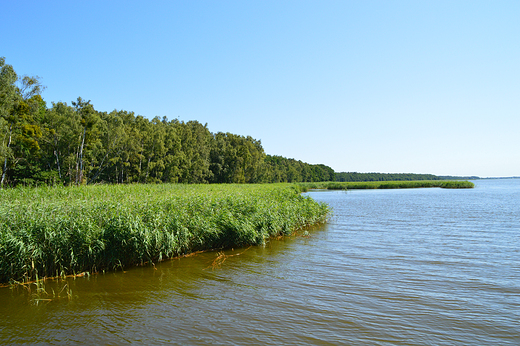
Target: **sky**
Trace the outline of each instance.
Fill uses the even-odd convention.
[[[39,76],[46,89],[42,95],[50,108],[52,102],[71,102],[80,97],[91,101],[97,111],[127,110],[151,119],[156,116],[185,121],[196,120],[207,125],[211,132],[228,132],[260,139],[266,153],[329,166],[337,172],[425,173],[445,175],[492,177],[520,175],[520,1],[443,1],[439,0],[409,1],[305,1],[254,0],[240,1],[22,1],[0,0],[0,53],[19,75]]]

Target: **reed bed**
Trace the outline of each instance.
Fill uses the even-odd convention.
[[[298,183],[299,187],[304,191],[311,189],[345,190],[354,189],[389,189],[412,188],[428,188],[432,187],[445,188],[473,188],[474,184],[469,181],[441,180],[424,180],[420,181],[379,181],[357,182],[328,182],[306,183]]]
[[[25,282],[40,278],[116,269],[134,265],[152,264],[162,260],[203,250],[264,244],[271,237],[290,234],[299,229],[324,221],[329,213],[329,207],[299,194],[299,188],[289,184],[255,185],[106,185],[70,188],[57,188],[47,187],[0,190],[0,283]]]

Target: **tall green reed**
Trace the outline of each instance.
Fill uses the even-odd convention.
[[[263,244],[271,237],[283,234],[290,234],[296,230],[325,220],[329,211],[327,206],[300,195],[297,188],[288,184],[267,185],[149,185],[97,186],[66,188],[38,187],[0,190],[0,282],[35,280],[36,276],[45,277],[123,268],[131,265],[152,263],[195,251]]]

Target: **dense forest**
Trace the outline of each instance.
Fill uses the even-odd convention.
[[[88,101],[79,98],[69,104],[62,102],[53,103],[49,108],[41,96],[43,89],[38,77],[18,76],[12,66],[5,63],[5,58],[0,58],[0,162],[1,186],[52,184],[77,185],[98,183],[237,183],[286,182],[309,182],[334,180],[334,169],[324,165],[314,165],[283,157],[266,155],[260,141],[251,137],[227,133],[211,133],[207,126],[195,121],[182,121],[156,117],[151,120],[127,111],[100,112]]]
[[[322,164],[309,164],[298,160],[265,154],[260,141],[248,136],[220,132],[212,134],[207,125],[194,121],[170,120],[166,117],[149,119],[129,111],[115,110],[109,113],[97,111],[91,103],[79,97],[69,105],[63,102],[52,103],[50,108],[41,96],[44,87],[40,84],[39,77],[18,76],[12,66],[5,63],[5,58],[0,57],[0,186],[32,185],[49,184],[77,185],[101,183],[249,183],[338,181],[343,182],[428,180],[455,179],[463,177],[436,176],[431,174],[334,172],[332,168]]]

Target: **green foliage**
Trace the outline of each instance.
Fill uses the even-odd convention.
[[[265,155],[260,142],[248,136],[247,137],[226,133],[220,132],[214,135],[214,140],[210,154],[210,167],[213,176],[212,182],[223,183],[256,183],[262,181],[264,166]]]
[[[293,186],[276,184],[262,185],[195,185],[173,184],[151,185],[134,184],[130,185],[105,185],[101,186],[20,188],[0,190],[0,282],[32,280],[38,277],[107,270],[138,264],[153,263],[165,259],[199,250],[233,247],[265,243],[270,237],[290,234],[296,230],[325,220],[329,210],[327,206],[300,195]]]
[[[0,133],[2,140],[0,150],[2,181],[11,186],[22,185],[80,185],[98,183],[248,183],[273,182],[324,181],[333,179],[334,173],[331,168],[323,165],[313,165],[277,156],[266,156],[259,140],[229,133],[211,133],[207,126],[195,121],[182,122],[176,119],[169,121],[166,117],[149,120],[128,111],[97,112],[91,102],[79,97],[69,105],[58,101],[48,108],[39,94],[43,90],[38,77],[18,77],[11,66],[2,58],[0,62]]]
[[[40,85],[38,77],[26,76],[19,78],[12,66],[5,64],[5,58],[0,58],[0,134],[1,138],[0,147],[1,171],[0,186],[3,187],[5,182],[28,179],[33,179],[41,169],[36,162],[40,152],[39,138],[43,136],[39,123],[45,111],[45,103],[39,94],[44,88]]]
[[[16,73],[11,65],[5,64],[5,58],[0,57],[0,118],[6,119],[10,114],[15,104],[21,97],[15,84],[18,79],[18,77]]]
[[[288,159],[280,156],[272,156],[268,155],[265,160],[266,166],[265,180],[271,182],[311,182],[330,181],[334,180],[334,170],[327,166],[321,164],[313,165],[292,159]]]

